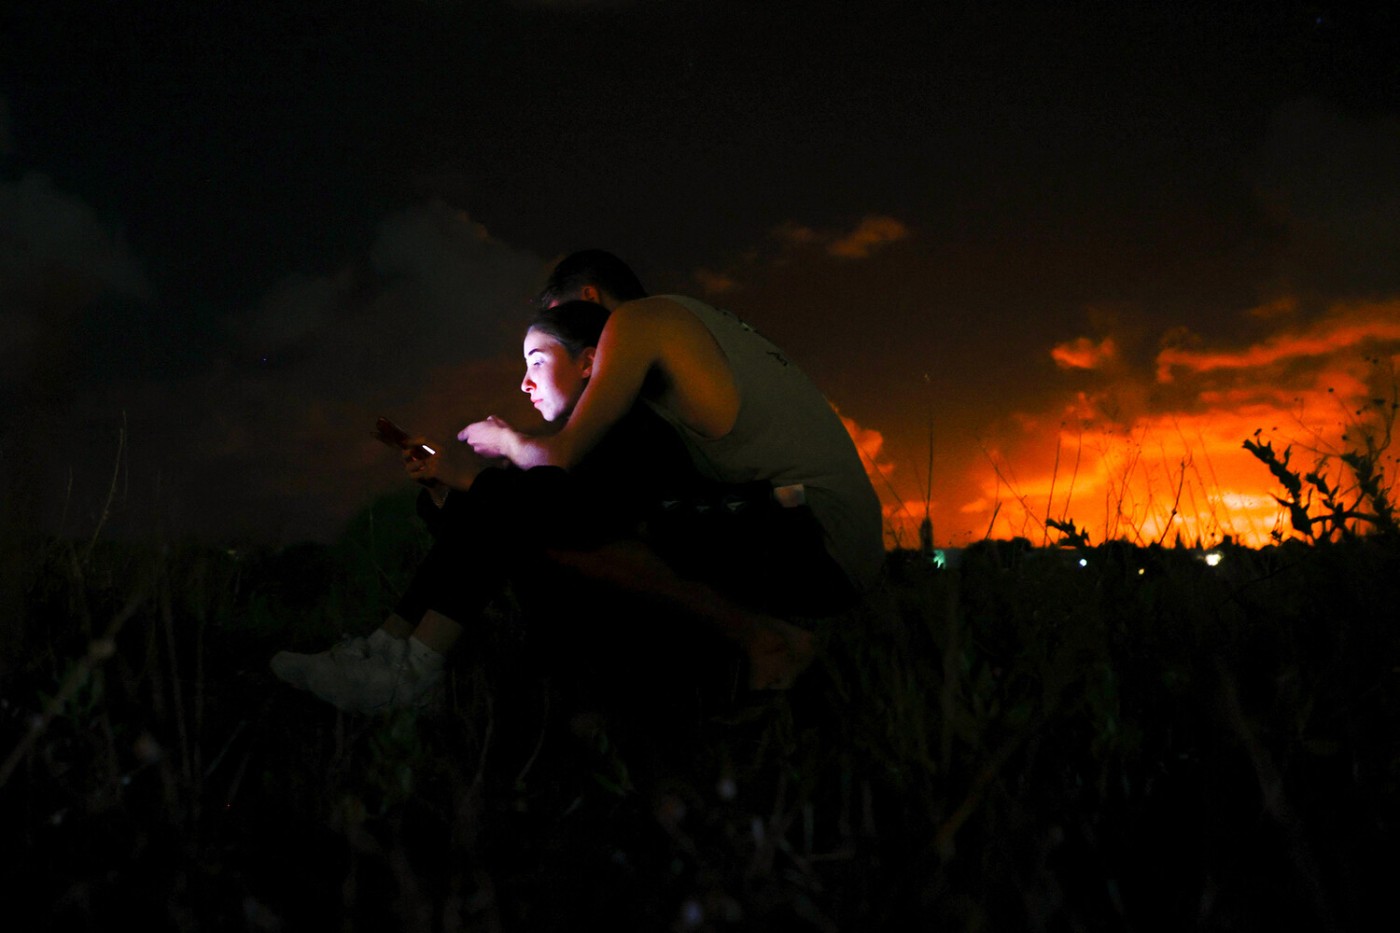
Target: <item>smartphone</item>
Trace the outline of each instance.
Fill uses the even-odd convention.
[[[409,435],[401,428],[387,418],[381,417],[377,420],[376,429],[376,437],[387,445],[404,450],[409,450],[411,456],[415,459],[424,459],[437,453],[434,449],[424,444],[411,445]]]

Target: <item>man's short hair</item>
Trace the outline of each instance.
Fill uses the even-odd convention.
[[[545,287],[536,298],[536,304],[543,306],[578,297],[583,286],[592,285],[618,302],[622,302],[647,297],[647,293],[632,269],[614,254],[598,249],[576,251],[559,262],[552,272]]]

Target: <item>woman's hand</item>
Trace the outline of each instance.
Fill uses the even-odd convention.
[[[485,420],[470,424],[458,432],[458,440],[467,443],[477,455],[488,459],[503,458],[514,460],[511,453],[518,440],[518,435],[505,421],[495,416],[488,416]]]
[[[425,436],[411,437],[405,444],[402,454],[405,471],[409,478],[421,484],[431,487],[441,484],[442,458],[440,453],[442,446],[429,441]],[[435,452],[429,456],[423,456],[419,445]]]
[[[426,487],[437,504],[441,506],[449,490],[463,491],[469,488],[482,469],[490,465],[471,452],[458,450],[448,454],[449,448],[429,441],[423,437],[411,438],[403,457],[405,471],[409,478]],[[423,444],[436,451],[433,455],[425,457],[415,454],[417,444]]]

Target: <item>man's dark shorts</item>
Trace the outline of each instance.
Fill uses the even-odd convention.
[[[825,545],[825,533],[808,505],[782,506],[767,483],[742,485],[700,485],[680,495],[663,499],[651,514],[647,523],[648,540],[661,556],[684,577],[706,582],[736,601],[778,615],[823,616],[844,610],[856,601],[856,591]]]

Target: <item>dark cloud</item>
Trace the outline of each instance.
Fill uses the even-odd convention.
[[[513,320],[522,321],[545,261],[497,241],[467,215],[438,201],[403,209],[384,219],[364,258],[325,276],[293,275],[276,284],[251,315],[230,321],[247,359],[275,374],[287,368],[298,377],[318,382],[362,377],[371,373],[394,384],[416,372],[458,361],[498,356],[518,336]]]
[[[497,409],[518,384],[518,343],[545,261],[499,242],[464,213],[434,202],[408,207],[385,218],[363,259],[324,277],[292,276],[277,285],[247,319],[236,319],[238,353],[226,371],[204,381],[200,389],[217,418],[201,430],[200,450],[217,450],[233,496],[260,497],[277,504],[271,511],[289,532],[329,534],[375,491],[403,484],[394,456],[369,438],[375,418],[388,415],[410,429],[444,439],[469,420]],[[239,464],[261,461],[257,476],[238,475]]]
[[[46,509],[77,526],[95,514],[121,443],[124,475],[139,478],[108,530],[152,531],[152,525],[178,523],[185,534],[263,538],[329,537],[376,492],[402,484],[395,457],[369,438],[375,418],[388,413],[412,429],[447,438],[466,421],[507,405],[518,384],[518,341],[545,262],[499,242],[462,212],[436,202],[410,206],[384,218],[373,242],[333,274],[288,276],[251,310],[225,317],[223,351],[206,351],[199,365],[158,372],[119,372],[92,379],[76,371],[61,396],[34,397],[9,413],[12,428],[22,422],[44,425],[38,434],[11,432],[8,459],[49,457],[73,471],[69,498]],[[44,337],[63,324],[51,313],[69,278],[87,283],[69,311],[81,318],[104,293],[146,297],[131,258],[74,202],[33,179],[0,192],[0,207],[31,206],[33,210],[3,210],[5,230],[38,230],[23,243],[7,236],[7,261],[29,279],[6,278],[6,354],[27,354],[30,373],[52,368],[55,340]],[[29,255],[40,255],[67,277],[53,285]]]
[[[119,235],[106,228],[87,204],[58,188],[45,176],[30,172],[15,182],[0,181],[0,384],[14,384],[42,378],[55,353],[81,354],[84,349],[76,344],[85,318],[95,313],[106,300],[115,299],[146,303],[152,296],[141,267]]]
[[[1358,116],[1345,114],[1316,97],[1286,103],[1275,111],[1258,162],[1259,195],[1272,210],[1287,239],[1279,258],[1278,276],[1283,289],[1324,297],[1378,297],[1400,292],[1400,262],[1396,262],[1400,233],[1400,114]]]

